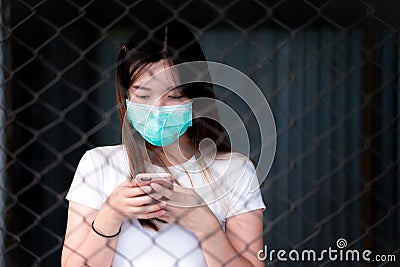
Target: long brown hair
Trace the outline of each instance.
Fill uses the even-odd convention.
[[[158,156],[153,151],[153,147],[144,140],[131,126],[125,117],[126,109],[125,101],[128,95],[128,90],[134,81],[149,69],[152,64],[164,59],[172,66],[181,63],[199,61],[206,61],[204,54],[198,42],[192,32],[184,25],[178,22],[174,21],[153,29],[139,29],[126,41],[121,44],[121,50],[118,57],[118,62],[116,80],[116,97],[119,116],[124,132],[130,134],[124,138],[123,142],[126,147],[129,161],[129,166],[132,177],[138,173],[146,171],[145,159],[151,160]],[[218,153],[227,152],[231,152],[231,146],[225,132],[220,124],[215,120],[202,117],[193,119],[192,126],[187,130],[191,141],[195,150],[195,157],[199,158],[199,145],[202,139],[208,138],[214,141]],[[215,99],[215,94],[212,85],[207,83],[194,83],[183,87],[182,91],[184,95],[191,99],[202,97]],[[158,219],[140,219],[139,222],[144,227],[151,228],[157,231],[159,229],[155,221],[162,221]]]

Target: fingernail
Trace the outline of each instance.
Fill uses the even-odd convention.
[[[149,186],[142,186],[141,188],[144,192],[148,193],[151,192],[152,188]]]
[[[162,202],[158,205],[162,208],[163,208],[167,206],[165,202]]]
[[[156,199],[158,199],[162,197],[163,196],[159,193],[158,193],[151,194],[152,197]]]

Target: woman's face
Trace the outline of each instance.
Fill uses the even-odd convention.
[[[133,83],[129,89],[129,100],[132,102],[143,104],[158,106],[162,106],[177,105],[186,102],[190,99],[184,95],[181,88],[177,87],[179,80],[178,76],[169,69],[168,68],[169,66],[166,60],[161,60],[155,63],[144,73],[137,79]],[[156,78],[151,78],[155,73],[159,73]]]

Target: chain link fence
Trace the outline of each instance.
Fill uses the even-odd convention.
[[[199,40],[208,60],[224,63],[240,70],[253,79],[267,97],[276,120],[277,134],[277,151],[271,171],[261,188],[267,208],[264,214],[264,242],[270,250],[313,249],[319,251],[336,246],[337,239],[344,238],[348,248],[373,251],[373,255],[395,255],[397,262],[337,261],[326,259],[314,262],[284,262],[275,258],[264,263],[269,266],[398,266],[400,259],[400,121],[400,48],[399,19],[400,1],[326,0],[182,1],[68,0],[1,0],[1,100],[0,179],[0,222],[2,266],[59,266],[64,237],[68,204],[64,198],[69,188],[79,160],[86,150],[97,146],[121,143],[121,132],[115,101],[115,72],[119,43],[127,38],[136,27],[149,27],[175,18],[190,27]],[[221,94],[221,98],[235,109],[245,123],[250,137],[252,157],[256,162],[260,151],[259,129],[250,109],[233,96]]]

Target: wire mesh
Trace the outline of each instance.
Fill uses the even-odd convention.
[[[335,246],[339,237],[347,240],[347,248],[372,250],[374,254],[395,255],[398,262],[333,261],[328,259],[312,262],[284,262],[275,258],[264,262],[268,266],[397,266],[400,259],[399,117],[400,113],[399,73],[400,63],[398,1],[326,0],[180,1],[2,0],[1,5],[1,122],[1,240],[2,266],[59,266],[64,239],[68,204],[64,199],[79,161],[85,151],[94,147],[121,143],[121,131],[115,101],[115,71],[119,45],[137,27],[148,28],[176,18],[189,27],[199,40],[208,60],[224,63],[239,69],[253,79],[267,98],[275,117],[277,130],[277,150],[272,168],[261,189],[265,203],[263,241],[270,249],[314,249],[318,251]],[[235,109],[245,124],[249,135],[252,159],[257,161],[261,148],[260,131],[250,108],[233,95],[217,88],[217,96]],[[188,250],[177,262],[191,256]],[[230,265],[228,261],[220,261],[221,265]]]

